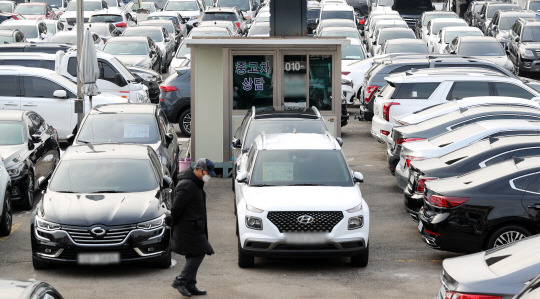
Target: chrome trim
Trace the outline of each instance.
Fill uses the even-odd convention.
[[[134,250],[139,256],[146,257],[154,256],[159,255],[165,252],[166,251],[160,251],[149,254],[146,254],[142,252],[139,248],[136,247],[132,249],[134,249]]]
[[[162,231],[159,235],[152,237],[148,238],[148,240],[151,240],[162,237],[163,236],[165,231],[165,227],[162,227],[163,230]]]
[[[531,173],[520,176],[513,179],[509,181],[509,183],[512,189],[519,191],[520,191],[533,194],[540,194],[540,193],[530,191],[522,189],[517,188],[514,183],[515,180],[528,176],[532,175],[539,174],[540,172],[533,172],[535,173]]]
[[[60,248],[55,254],[48,254],[36,252],[37,255],[42,257],[51,258],[56,258],[60,256],[64,250],[64,248]]]

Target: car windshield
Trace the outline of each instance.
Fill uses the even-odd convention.
[[[259,151],[256,158],[250,180],[250,186],[264,185],[277,186],[312,185],[349,187],[353,185],[348,167],[341,151],[337,150],[310,150],[302,149],[300,150],[269,150]]]
[[[74,34],[56,34],[51,38],[51,42],[56,43],[75,44],[77,43],[77,36]]]
[[[465,27],[469,26],[465,23],[457,22],[437,22],[431,25],[431,34],[438,34],[441,29],[447,27]]]
[[[57,28],[57,24],[55,23],[48,23],[46,24],[48,33],[50,33],[54,35],[55,33],[56,35]]]
[[[195,1],[169,1],[164,9],[166,11],[195,11],[199,10],[199,8],[196,3]]]
[[[470,124],[448,132],[428,139],[431,144],[438,147],[443,147],[447,145],[462,139],[466,137],[469,137],[479,133],[485,131],[485,128],[477,124]]]
[[[515,4],[508,4],[506,5],[490,5],[487,9],[487,18],[489,19],[493,18],[494,15],[497,11],[502,10],[517,10],[521,9],[519,5]]]
[[[49,189],[55,192],[78,193],[111,193],[116,192],[125,193],[150,191],[158,188],[158,183],[150,162],[149,160],[143,159],[125,159],[117,158],[113,159],[102,158],[98,159],[91,159],[85,160],[77,159],[62,161],[58,166],[50,183]]]
[[[338,37],[343,37],[355,39],[360,39],[360,35],[358,31],[350,30],[337,30],[333,29],[335,30],[322,30],[320,36],[325,37],[323,36]]]
[[[484,258],[487,265],[493,273],[494,273],[499,277],[507,276],[521,270],[536,267],[540,262],[540,255],[536,253],[540,252],[540,238],[536,236],[516,242],[509,246],[505,246],[497,247],[491,250],[487,251]]]
[[[492,42],[474,42],[460,43],[457,55],[474,56],[504,56],[505,54],[504,50],[498,41]]]
[[[107,6],[110,8],[115,7],[119,7],[119,4],[117,0],[104,0],[107,2]]]
[[[14,42],[14,38],[11,36],[0,36],[0,44],[12,43]]]
[[[432,7],[432,2],[429,0],[402,0],[400,1],[396,1],[393,8],[396,10],[405,9],[410,9],[413,7],[418,10],[422,11],[426,11]]]
[[[462,36],[483,36],[483,33],[480,31],[446,31],[444,37],[444,43],[449,44],[455,37]]]
[[[540,10],[540,1],[533,1],[529,2],[529,10],[531,10],[535,12],[539,10]]]
[[[383,29],[383,31],[379,33],[379,38],[378,43],[379,45],[383,44],[386,40],[392,39],[403,38],[412,38],[412,39],[416,38],[412,30],[388,31]]]
[[[342,60],[360,60],[365,58],[364,52],[362,46],[358,45],[342,45]]]
[[[160,139],[159,131],[157,125],[156,120],[153,114],[130,114],[124,113],[118,114],[114,113],[108,114],[97,114],[89,115],[83,124],[79,135],[77,141],[81,140],[85,142],[96,143],[126,143],[149,144],[157,143]]]
[[[181,58],[186,57],[190,54],[190,49],[192,48],[188,48],[185,44],[186,43],[182,43],[178,50],[178,51],[176,55],[177,58]]]
[[[116,23],[121,22],[123,21],[123,17],[120,15],[109,14],[105,14],[101,15],[92,15],[89,21],[91,23]]]
[[[14,13],[25,15],[45,15],[45,6],[43,5],[19,5],[15,7]]]
[[[23,126],[21,122],[12,122],[0,121],[0,132],[3,132],[0,135],[0,145],[18,145],[24,143],[24,135]]]
[[[173,33],[173,35],[175,31],[174,29],[174,25],[172,21],[162,21],[164,22],[155,23],[151,23],[141,22],[140,26],[159,26],[164,27],[167,31],[169,33]]]
[[[428,22],[433,19],[440,18],[457,18],[459,17],[455,14],[445,13],[438,14],[434,13],[430,14],[426,14],[424,17],[422,24],[423,26],[427,26]]]
[[[102,6],[101,1],[85,1],[83,7],[84,10],[86,11],[90,11],[101,10],[102,8]],[[70,1],[66,9],[66,11],[76,11],[77,9],[77,1]]]
[[[163,42],[163,34],[161,30],[162,29],[155,29],[151,30],[143,28],[134,28],[126,29],[122,36],[145,36],[150,38],[155,42]]]
[[[237,7],[239,10],[244,11],[248,11],[250,10],[250,6],[249,1],[251,0],[219,0],[217,3],[217,7]]]
[[[500,30],[510,30],[512,26],[515,22],[517,19],[525,17],[526,16],[510,16],[508,17],[504,17],[500,18],[498,28]]]
[[[521,37],[521,41],[524,42],[540,42],[540,26],[525,26],[523,30],[523,33]]]
[[[12,29],[10,30],[18,29],[24,34],[25,38],[36,38],[38,37],[38,33],[37,26],[35,25],[19,25],[18,22],[12,22],[8,24],[4,24],[0,25],[0,29]]]
[[[428,52],[427,48],[425,44],[410,43],[406,44],[401,43],[399,44],[391,44],[387,45],[385,54],[394,53],[410,53],[427,54]]]
[[[51,8],[58,8],[62,7],[62,0],[35,0],[29,2],[36,3],[34,2],[48,3]]]
[[[330,19],[345,19],[354,20],[354,14],[352,10],[342,11],[328,11],[322,10],[321,15],[321,20]]]
[[[308,9],[307,12],[307,19],[315,19],[319,18],[320,14],[320,8],[316,8],[318,9]]]
[[[480,12],[483,6],[483,4],[475,4],[474,7],[474,11],[473,15]]]
[[[10,3],[0,3],[0,11],[5,12],[12,12],[13,10],[13,5]]]
[[[126,41],[120,40],[122,41],[108,41],[105,46],[103,50],[105,52],[114,55],[148,55],[149,51],[148,46],[146,42],[130,41]]]
[[[234,22],[238,21],[238,17],[235,13],[221,12],[206,12],[203,16],[201,20],[204,21],[230,21]]]
[[[257,136],[264,132],[267,134],[278,133],[311,133],[324,134],[327,129],[323,122],[319,120],[303,120],[299,121],[287,120],[280,121],[274,120],[258,120],[251,123],[246,134],[245,140],[243,142],[243,148],[248,149],[251,145]]]

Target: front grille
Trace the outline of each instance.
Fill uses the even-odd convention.
[[[342,211],[333,211],[329,212],[269,212],[267,218],[282,232],[331,232],[335,225],[341,221],[344,217]],[[313,221],[311,223],[305,224],[298,221],[298,218],[305,215],[313,217]]]
[[[65,227],[63,228],[70,236],[75,242],[81,245],[108,245],[117,244],[123,242],[131,231],[136,227],[132,226],[123,226],[121,227],[110,227],[104,228],[106,231],[105,235],[99,236],[94,235],[91,231],[92,228],[78,227]]]
[[[414,29],[416,25],[417,19],[418,18],[408,17],[403,17],[403,19],[407,24],[410,28]]]

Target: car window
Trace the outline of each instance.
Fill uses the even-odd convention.
[[[47,79],[37,77],[23,76],[24,97],[47,98],[54,98],[53,95],[54,91],[59,90],[67,90],[63,87],[56,83]]]
[[[503,153],[490,158],[484,161],[485,166],[489,166],[506,160],[512,157],[510,153]]]
[[[81,128],[76,142],[106,143],[111,142],[122,142],[142,144],[150,144],[157,143],[161,138],[158,128],[157,122],[153,114],[134,114],[123,113],[119,114],[94,114],[87,117]]]
[[[498,96],[515,97],[519,98],[530,99],[534,97],[536,95],[534,95],[528,91],[521,87],[510,83],[498,82],[494,82],[493,85],[495,86],[496,92]]]
[[[400,99],[428,99],[434,91],[440,84],[438,81],[434,83],[405,83],[401,84],[397,93],[393,98]]]
[[[18,82],[19,77],[17,76],[9,75],[0,75],[0,96],[5,96],[14,97],[19,96],[19,86]]]
[[[109,63],[103,60],[99,59],[98,58],[99,75],[99,79],[106,80],[110,82],[115,83],[115,79],[116,71]],[[68,61],[68,73],[73,76],[75,77],[77,76],[77,72],[76,57],[71,57]]]
[[[455,82],[452,88],[447,97],[447,100],[461,99],[466,97],[485,96],[490,96],[490,87],[488,82]]]
[[[38,134],[42,134],[45,130],[45,123],[43,119],[41,117],[34,113],[30,113],[29,115],[29,119],[30,119],[33,125],[35,133]]]
[[[2,64],[5,65],[11,65],[22,66],[40,68],[42,63],[42,61],[40,60],[36,60],[18,59],[14,59],[12,60],[6,60],[2,61]]]
[[[512,183],[515,187],[516,188],[520,190],[525,190],[527,187],[532,178],[536,175],[534,174],[531,174],[523,176],[511,180]]]

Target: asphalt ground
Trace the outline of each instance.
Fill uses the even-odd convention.
[[[358,121],[351,118],[348,125],[342,129],[343,149],[351,169],[364,173],[364,182],[361,186],[362,193],[369,206],[371,213],[369,265],[365,268],[352,268],[347,258],[309,259],[256,259],[256,266],[251,269],[240,269],[237,265],[237,239],[235,233],[235,222],[231,178],[214,178],[206,185],[209,226],[209,238],[216,254],[205,258],[199,272],[197,287],[208,290],[208,298],[434,298],[440,287],[441,262],[446,258],[457,256],[456,254],[433,250],[423,243],[418,234],[417,225],[404,210],[402,192],[396,187],[394,177],[387,171],[385,146],[375,141],[370,134],[371,123]],[[167,270],[156,269],[146,264],[84,267],[75,265],[37,271],[32,268],[30,238],[30,211],[15,211],[12,235],[0,239],[0,278],[43,280],[53,285],[66,298],[180,298],[180,294],[170,286],[171,281],[181,270],[185,260],[182,256],[173,254],[173,266]],[[358,113],[358,107],[348,109],[351,114]],[[180,142],[185,146],[187,140],[183,137]],[[40,199],[42,195],[38,191],[35,198]]]

